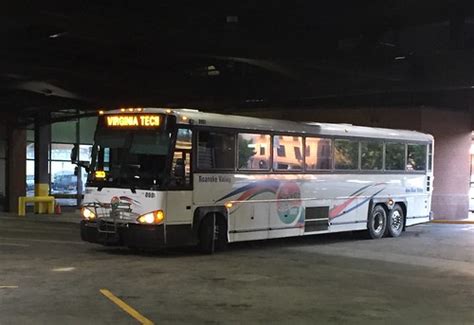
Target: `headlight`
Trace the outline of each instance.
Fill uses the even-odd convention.
[[[142,224],[158,224],[162,222],[164,220],[165,216],[164,212],[161,210],[157,210],[152,212],[142,215],[137,218],[137,221]]]
[[[81,210],[81,214],[84,219],[88,220],[92,220],[96,218],[96,217],[95,213],[91,210],[85,207],[84,206]]]

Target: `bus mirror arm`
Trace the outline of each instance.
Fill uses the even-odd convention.
[[[76,164],[78,163],[78,146],[76,145],[75,144],[71,150],[70,157],[71,163]]]
[[[71,158],[71,163],[84,168],[88,173],[90,170],[90,163],[86,161],[82,161],[78,160],[78,147],[77,145],[73,145],[75,146],[71,149],[70,160]]]

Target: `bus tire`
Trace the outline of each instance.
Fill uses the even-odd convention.
[[[370,214],[368,218],[367,229],[367,233],[369,238],[374,239],[378,239],[383,237],[385,233],[387,225],[387,213],[385,209],[380,205],[375,205]]]
[[[391,210],[388,215],[387,230],[387,234],[391,237],[399,237],[401,234],[404,228],[404,220],[405,222],[404,213],[402,208],[399,204],[395,204],[395,205]]]
[[[216,214],[216,219],[215,240],[215,249],[219,251],[225,250],[227,248],[228,240],[227,236],[228,232],[228,227],[226,218],[220,214]]]
[[[213,254],[215,251],[215,240],[214,240],[216,228],[216,213],[210,213],[203,218],[199,227],[199,249],[202,253],[209,254]]]

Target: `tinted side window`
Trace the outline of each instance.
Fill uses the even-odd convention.
[[[405,145],[398,143],[386,143],[385,156],[385,170],[405,170]]]
[[[331,139],[319,138],[313,138],[307,137],[305,141],[306,141],[306,169],[309,170],[332,169],[332,144]]]
[[[383,166],[383,143],[379,142],[371,141],[361,141],[361,169],[366,170],[382,170]]]
[[[359,146],[359,142],[352,140],[335,139],[335,169],[350,170],[358,169]]]
[[[235,138],[234,134],[225,132],[200,131],[198,135],[198,168],[203,169],[235,169]]]
[[[425,170],[426,166],[426,145],[410,145],[409,143],[407,150],[407,170]]]
[[[275,135],[273,140],[274,152],[273,168],[277,170],[302,170],[303,160],[302,150],[303,144],[302,137],[285,136],[281,136]]]
[[[428,146],[428,166],[427,166],[429,171],[433,170],[432,169],[433,161],[432,162],[433,156],[433,145],[431,142]]]
[[[240,133],[238,136],[238,169],[247,169],[268,170],[270,167],[270,135],[258,134],[252,134]]]

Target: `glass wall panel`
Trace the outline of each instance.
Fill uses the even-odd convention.
[[[92,144],[93,142],[97,121],[97,117],[87,117],[85,118],[81,118],[79,123],[80,125],[80,140],[79,142],[83,144]]]
[[[34,159],[35,157],[35,148],[34,143],[27,143],[26,151],[26,155],[27,159]]]
[[[76,143],[76,129],[77,121],[68,121],[66,122],[61,122],[53,123],[51,129],[51,142],[72,143]]]
[[[303,165],[304,158],[303,157],[303,137],[283,136],[275,135],[273,139],[274,154],[273,159],[273,168],[276,170],[301,170]]]
[[[51,156],[52,160],[62,160],[69,161],[72,148],[74,147],[74,144],[53,143],[51,145]]]
[[[32,129],[27,129],[26,132],[27,137],[27,141],[29,141],[34,142],[35,140],[34,134],[34,130]]]
[[[51,193],[54,194],[77,194],[77,176],[74,175],[74,172],[76,165],[71,164],[70,162],[62,161],[51,161]]]
[[[26,165],[26,192],[27,196],[34,196],[34,190],[35,178],[34,180],[35,174],[35,164],[34,160],[27,160]]]
[[[92,147],[94,146],[90,145],[82,145],[82,144],[78,147],[80,148],[79,153],[79,160],[82,161],[90,161],[91,159]]]
[[[260,134],[252,134],[240,133],[238,136],[238,148],[239,152],[238,157],[238,165],[239,169],[269,170],[270,166],[270,144],[271,139],[270,135]]]

